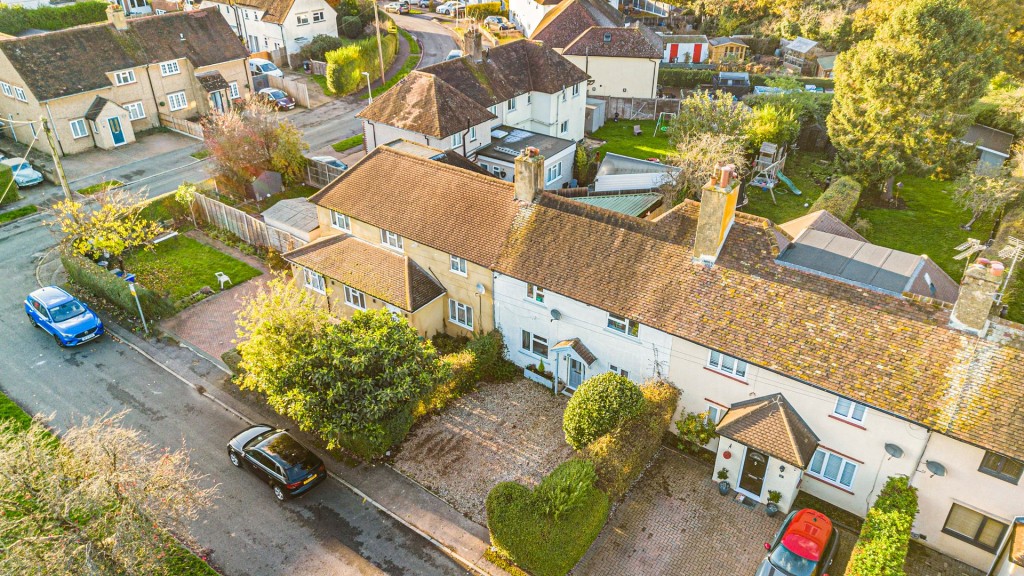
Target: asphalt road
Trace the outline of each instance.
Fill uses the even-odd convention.
[[[247,424],[202,396],[125,345],[107,336],[72,351],[58,348],[44,332],[29,326],[22,305],[23,296],[35,288],[34,263],[53,240],[45,227],[22,225],[0,228],[0,331],[0,389],[30,413],[53,414],[53,425],[61,430],[85,417],[128,410],[125,423],[143,432],[148,440],[164,447],[179,448],[183,439],[190,450],[194,467],[208,475],[207,482],[219,485],[219,497],[192,527],[197,540],[212,551],[212,561],[229,576],[258,575],[406,574],[411,575],[465,574],[464,570],[424,539],[330,479],[299,499],[280,504],[255,476],[230,464],[224,451],[227,440]]]

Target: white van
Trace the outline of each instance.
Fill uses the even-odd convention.
[[[249,65],[251,73],[255,75],[261,74],[265,74],[278,77],[280,78],[284,76],[283,72],[273,63],[267,60],[258,58],[249,58]]]

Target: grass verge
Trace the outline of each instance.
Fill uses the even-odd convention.
[[[77,190],[78,193],[84,195],[89,195],[112,188],[123,186],[125,184],[118,180],[109,180],[89,186]]]
[[[362,145],[364,140],[364,134],[359,134],[334,143],[331,148],[338,152],[343,152]]]
[[[38,207],[34,205],[28,205],[6,212],[0,213],[0,224],[8,223],[15,220],[38,212]]]
[[[159,293],[168,293],[172,301],[177,303],[206,286],[218,287],[215,272],[222,272],[230,278],[234,286],[261,274],[261,272],[245,263],[191,238],[180,235],[158,243],[155,248],[132,255],[126,264],[126,268],[137,275],[139,283]]]
[[[196,159],[201,160],[207,158],[210,154],[209,150],[203,149],[189,155]]]

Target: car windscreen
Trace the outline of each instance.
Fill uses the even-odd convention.
[[[16,172],[22,170],[26,171],[31,170],[31,166],[27,163],[22,163],[18,164],[11,165],[12,171]]]
[[[270,72],[278,70],[278,68],[272,63],[266,63],[261,65],[264,72]]]
[[[787,549],[784,545],[780,544],[775,549],[770,556],[771,563],[776,567],[784,571],[791,576],[812,576],[817,564],[817,562],[804,558]]]
[[[287,97],[287,95],[283,92],[279,90],[273,90],[268,92],[267,92],[272,98],[277,99],[283,99]]]
[[[86,309],[81,303],[75,300],[72,300],[65,303],[49,308],[50,315],[53,321],[57,323],[63,322],[78,316],[84,313]]]

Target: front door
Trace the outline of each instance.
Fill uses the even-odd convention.
[[[122,130],[120,119],[116,117],[108,118],[108,124],[112,137],[113,143],[116,147],[125,143],[125,136]]]
[[[740,477],[739,487],[749,493],[759,497],[761,493],[767,466],[767,456],[748,448],[746,454]]]
[[[218,90],[219,91],[210,92],[210,97],[213,108],[217,111],[222,113],[225,112],[224,101],[222,92]]]
[[[583,370],[584,370],[582,362],[575,359],[569,358],[569,369],[568,388],[575,390],[583,382]]]

